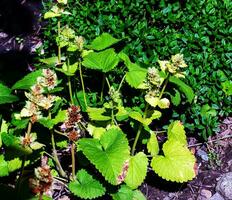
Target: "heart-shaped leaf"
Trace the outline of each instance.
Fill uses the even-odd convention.
[[[171,139],[166,142],[163,146],[163,148],[164,156],[159,156],[153,157],[151,164],[152,167],[155,172],[160,176],[168,181],[174,181],[182,183],[193,179],[196,175],[194,169],[195,163],[196,161],[194,155],[190,152],[188,148],[178,141]]]
[[[103,34],[99,36],[93,40],[90,46],[90,48],[98,51],[101,50],[105,49],[120,41],[120,40],[113,37],[108,33],[103,33]]]
[[[187,143],[186,134],[184,128],[184,127],[181,123],[180,121],[175,121],[171,123],[168,128],[168,139],[173,139],[180,142],[181,144],[186,145]]]
[[[140,185],[141,185],[145,178],[147,173],[147,170],[148,160],[146,156],[143,152],[139,152],[139,153],[134,156],[133,156],[130,158],[128,171],[125,180],[125,182],[130,188],[135,189]]]
[[[83,58],[83,63],[82,61],[83,66],[84,66],[91,69],[101,70],[102,72],[106,72],[110,71],[115,67],[116,67],[119,61],[119,59],[117,55],[114,50],[115,49],[109,49],[99,52],[92,52],[87,55]]]
[[[84,199],[91,199],[99,197],[105,194],[105,189],[100,182],[96,180],[83,169],[82,169],[78,171],[76,175],[77,180],[75,180],[69,183],[69,186],[68,186],[71,192],[75,194],[75,195]]]
[[[119,184],[118,179],[118,177],[123,169],[123,166],[125,162],[129,159],[129,150],[128,139],[127,141],[125,134],[119,129],[113,128],[109,130],[104,134],[103,134],[100,140],[96,139],[88,138],[84,138],[79,140],[79,147],[78,147],[83,153],[98,170],[100,171],[107,181],[114,185],[115,185]]]

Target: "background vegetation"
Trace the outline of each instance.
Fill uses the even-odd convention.
[[[189,66],[187,73],[187,82],[195,91],[196,96],[192,105],[190,106],[183,102],[178,111],[174,109],[172,116],[173,119],[181,119],[190,132],[194,132],[200,134],[205,139],[216,130],[219,120],[227,116],[231,113],[231,96],[232,92],[231,71],[232,43],[231,45],[232,28],[229,24],[232,17],[232,2],[228,0],[220,1],[215,0],[171,1],[163,0],[159,1],[155,0],[111,0],[107,2],[102,0],[94,1],[82,1],[70,0],[68,10],[73,15],[68,15],[62,18],[62,23],[70,26],[88,41],[89,41],[104,32],[108,32],[117,38],[124,38],[124,43],[127,44],[126,49],[134,61],[142,63],[145,65],[155,65],[158,59],[168,59],[170,56],[180,52],[184,54],[186,62]],[[44,48],[46,53],[51,54],[55,53],[51,49],[55,50],[54,36],[56,23],[56,19],[52,19],[44,27],[43,31],[44,39]],[[52,0],[44,2],[45,11],[49,9]]]

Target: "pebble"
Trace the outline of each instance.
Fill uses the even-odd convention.
[[[232,200],[232,172],[228,172],[230,173],[227,173],[223,175],[222,176],[218,182],[216,187],[216,191],[221,194],[224,198],[226,200]]]
[[[209,200],[212,196],[212,195],[211,191],[204,189],[202,189],[200,193],[200,198],[199,196],[198,200]]]
[[[219,193],[215,193],[209,200],[225,200]]]

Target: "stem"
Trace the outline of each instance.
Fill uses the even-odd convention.
[[[166,79],[160,94],[159,97],[159,99],[161,99],[164,92],[164,90],[165,90],[169,80],[170,75],[169,73]]]
[[[104,73],[102,81],[102,87],[100,97],[100,102],[104,101],[103,100],[103,95],[105,84],[105,79],[106,77]]]
[[[82,70],[81,65],[81,61],[79,64],[79,70],[80,76],[82,87],[83,94],[84,98],[85,106],[88,107],[86,97],[85,87],[84,84]]]
[[[114,107],[113,105],[111,112],[111,123],[113,126],[115,121],[114,116]]]
[[[136,148],[137,143],[140,136],[141,132],[143,128],[143,124],[141,122],[140,124],[136,135],[132,148],[132,153],[131,151],[132,157],[134,155]],[[147,102],[145,109],[143,117],[144,120],[146,117],[149,105]]]
[[[58,38],[60,38],[61,30],[61,26],[60,19],[58,19],[57,27],[58,29]],[[61,61],[61,48],[58,44],[58,62],[60,65]]]
[[[117,91],[119,92],[126,77],[126,75],[124,75],[121,81]]]
[[[57,153],[55,145],[54,132],[51,130],[50,129],[51,135],[51,141],[52,145],[53,153],[54,160],[57,166],[59,172],[62,177],[66,177],[66,174],[63,169],[60,163]]]
[[[73,141],[71,148],[72,163],[72,177],[74,181],[75,179],[75,144]]]
[[[70,98],[71,104],[74,105],[74,102],[72,92],[71,78],[72,77],[68,76],[68,85]],[[67,70],[69,73],[69,58],[67,58]]]
[[[43,192],[40,192],[39,196],[39,200],[43,200],[43,197],[42,199],[43,195]]]

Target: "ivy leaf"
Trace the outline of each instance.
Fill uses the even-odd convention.
[[[175,95],[173,96],[171,96],[171,100],[173,104],[173,105],[177,106],[181,103],[181,99],[180,92],[177,90],[175,90]]]
[[[18,100],[18,97],[14,95],[11,94],[11,89],[4,85],[0,83],[0,105],[3,104],[10,103],[14,102]]]
[[[158,155],[159,151],[159,146],[158,141],[156,135],[153,131],[150,131],[150,137],[147,143],[147,148],[149,153],[153,156],[154,156]]]
[[[114,50],[114,49],[111,48],[100,52],[92,52],[87,55],[83,58],[83,63],[82,61],[83,66],[84,66],[91,69],[101,70],[102,72],[106,72],[110,71],[116,67],[119,61],[119,59],[117,55]]]
[[[139,152],[139,153],[134,156],[133,156],[130,158],[128,171],[125,180],[125,182],[130,188],[135,189],[139,186],[141,185],[145,178],[147,173],[148,160],[146,156],[143,152]]]
[[[97,50],[97,51],[106,49],[107,48],[120,41],[120,40],[113,37],[108,33],[103,33],[103,34],[99,36],[93,40],[90,46],[91,49]]]
[[[9,175],[8,171],[8,167],[7,163],[4,159],[4,156],[2,155],[0,155],[0,177],[7,176]]]
[[[192,103],[193,100],[195,95],[194,94],[194,93],[191,87],[190,87],[181,80],[176,77],[172,76],[169,79],[170,82],[176,84],[179,88],[185,95],[189,103]]]
[[[118,192],[114,194],[112,194],[112,196],[113,200],[146,200],[145,196],[140,192],[142,191],[137,190],[133,190],[129,187],[126,185],[122,185]]]
[[[171,123],[168,128],[168,139],[172,139],[180,142],[181,144],[186,145],[187,145],[186,133],[185,132],[184,127],[181,123],[180,121],[175,121]]]
[[[15,83],[12,87],[12,89],[30,89],[30,87],[34,85],[37,81],[37,77],[41,76],[42,74],[42,70],[37,70],[35,71],[30,73],[25,76],[23,76],[25,77]]]
[[[194,169],[195,163],[196,161],[194,155],[190,152],[188,148],[178,141],[177,142],[173,139],[166,141],[162,148],[164,153],[164,156],[159,156],[153,157],[152,162],[151,160],[151,165],[154,171],[160,176],[168,181],[174,181],[182,183],[193,179],[196,175]]]
[[[103,114],[106,112],[105,108],[96,108],[88,107],[87,110],[89,116],[91,120],[102,121],[106,121],[111,119],[111,117]]]
[[[68,186],[71,192],[75,194],[75,195],[84,199],[93,199],[101,196],[105,194],[105,189],[100,182],[92,178],[92,176],[87,173],[84,169],[82,169],[78,171],[76,175],[77,179],[69,183],[69,186]]]
[[[102,174],[108,182],[114,185],[120,184],[118,182],[118,177],[120,174],[123,168],[125,161],[129,159],[129,153],[130,155],[128,142],[124,133],[119,129],[114,128],[109,130],[104,134],[103,134],[100,140],[89,138],[83,138],[79,140],[79,147],[78,147],[89,160]]]

